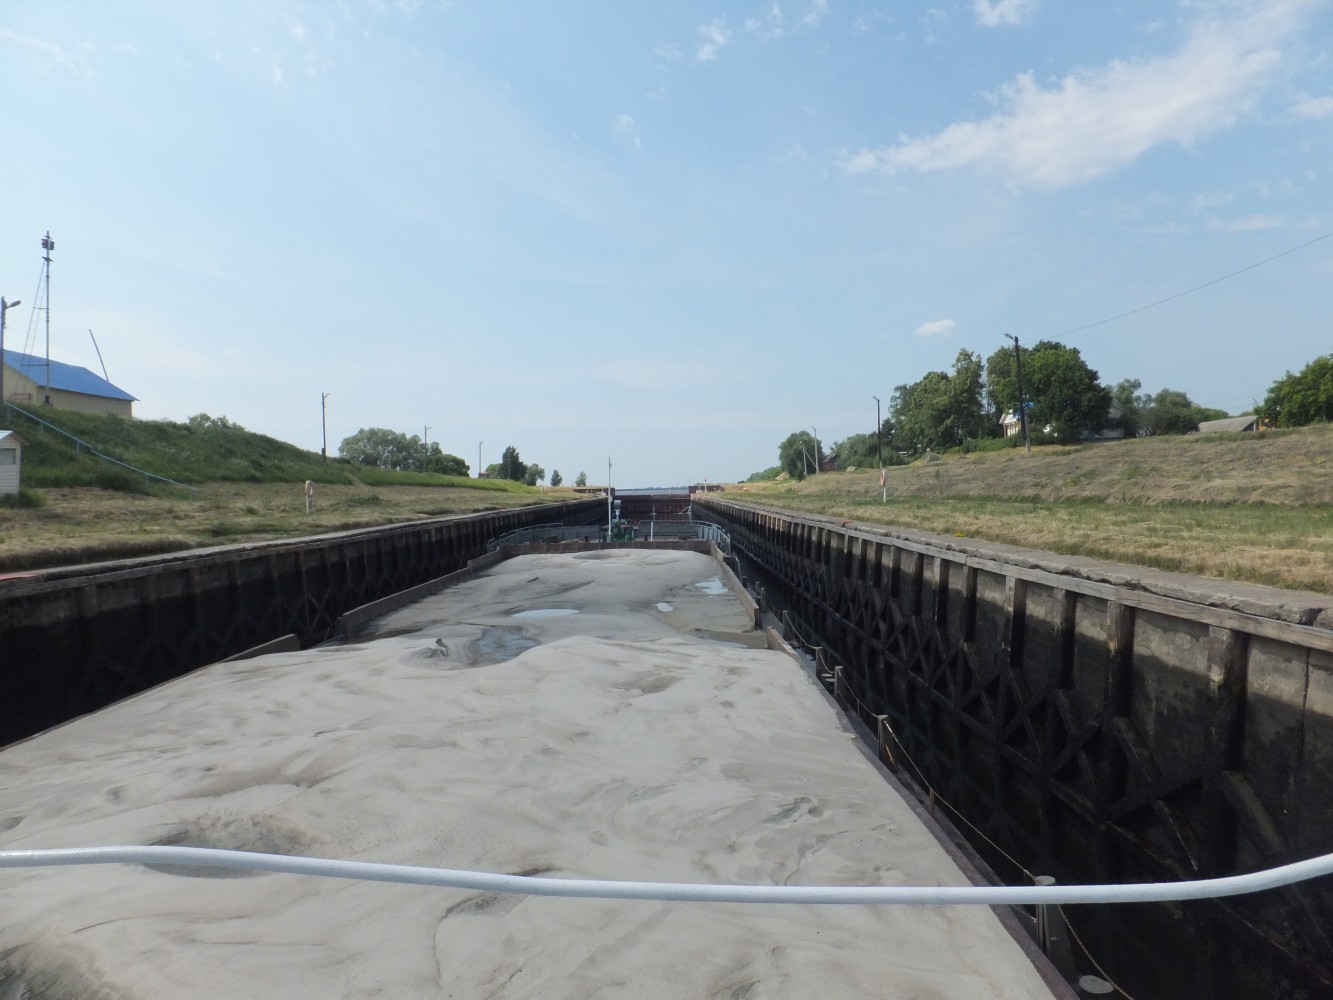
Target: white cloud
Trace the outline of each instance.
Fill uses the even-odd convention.
[[[273,65],[270,72],[272,81],[275,85],[279,85],[283,82],[284,74],[281,66]]]
[[[641,147],[641,142],[638,132],[638,126],[634,119],[626,114],[620,114],[614,119],[613,126],[614,132],[632,142],[636,149]]]
[[[998,111],[986,119],[954,123],[936,134],[915,139],[904,136],[891,146],[845,154],[840,164],[847,173],[915,171],[926,173],[971,167],[1004,175],[1016,186],[1053,189],[1084,182],[1130,164],[1150,148],[1170,142],[1185,146],[1232,124],[1254,104],[1282,63],[1278,44],[1299,27],[1305,2],[1261,5],[1246,16],[1228,20],[1207,19],[1197,23],[1178,53],[1131,62],[1115,61],[1103,68],[1071,74],[1047,88],[1036,82],[1030,71],[1002,87]]]
[[[653,90],[646,93],[646,97],[652,100],[659,101],[665,101],[667,98],[667,93],[664,86],[660,85]]]
[[[1231,204],[1235,198],[1234,192],[1221,192],[1213,194],[1199,194],[1190,199],[1190,206],[1196,213],[1205,210]]]
[[[730,41],[731,33],[723,19],[716,19],[706,24],[698,26],[697,33],[701,36],[702,40],[696,52],[696,61],[712,61],[716,59],[719,51]]]
[[[800,20],[803,25],[813,28],[818,27],[821,22],[829,13],[828,0],[813,0],[810,6],[802,15]]]
[[[1005,25],[1019,25],[1032,18],[1041,0],[974,0],[973,9],[979,24],[985,27],[995,27]]]
[[[1305,97],[1294,105],[1291,109],[1291,113],[1298,118],[1319,119],[1333,115],[1333,96],[1317,97]]]
[[[942,319],[924,323],[917,327],[913,332],[915,336],[928,338],[945,337],[953,333],[957,326],[956,322],[950,319]]]
[[[1234,233],[1255,231],[1282,227],[1286,221],[1285,217],[1260,214],[1254,214],[1233,219],[1221,219],[1214,217],[1209,219],[1208,224],[1209,231]]]

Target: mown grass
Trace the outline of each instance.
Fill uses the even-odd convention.
[[[433,486],[378,486],[372,490],[361,484],[320,484],[315,487],[314,510],[307,514],[303,481],[290,483],[205,483],[194,493],[166,487],[141,494],[86,488],[48,488],[39,492],[45,502],[40,507],[0,509],[0,573],[150,554],[235,542],[285,538],[370,527],[434,517],[573,499],[576,494],[562,490],[491,491]]]
[[[1064,448],[1037,448],[1029,456],[1018,450],[955,456],[888,470],[888,503],[882,503],[877,471],[823,474],[804,481],[751,484],[729,488],[760,503],[832,516],[1004,543],[1062,554],[1087,556],[1211,577],[1333,594],[1333,426],[1257,435],[1208,435],[1128,441]]]

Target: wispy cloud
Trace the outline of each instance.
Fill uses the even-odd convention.
[[[974,0],[973,9],[979,24],[985,27],[993,27],[1022,24],[1032,18],[1040,4],[1040,0]]]
[[[817,29],[829,12],[827,0],[813,0],[796,16],[788,16],[779,3],[773,2],[762,16],[746,18],[743,24],[744,29],[764,41],[772,41],[805,29]]]
[[[66,53],[59,44],[21,35],[7,28],[0,28],[0,41],[7,41],[16,43],[47,58],[56,65],[82,76],[89,77],[94,75],[95,71],[90,61],[82,56]]]
[[[664,86],[661,85],[646,93],[646,98],[656,101],[665,101],[667,98],[667,92]]]
[[[1325,96],[1323,97],[1305,97],[1294,105],[1290,110],[1294,117],[1306,119],[1320,119],[1333,115],[1333,96]]]
[[[1232,219],[1209,218],[1208,227],[1210,231],[1232,233],[1249,232],[1268,229],[1278,228],[1284,225],[1286,221],[1285,217],[1262,214],[1251,215]]]
[[[641,147],[641,141],[638,132],[638,127],[635,119],[627,114],[620,114],[613,120],[613,130],[616,135],[621,136],[632,143],[636,149]]]
[[[800,21],[803,25],[813,28],[817,27],[829,13],[829,8],[827,0],[814,0],[800,17]]]
[[[924,323],[917,327],[913,332],[915,336],[926,338],[933,338],[946,337],[953,333],[957,326],[956,322],[951,319],[941,319]]]
[[[719,18],[698,27],[697,32],[702,39],[696,51],[696,61],[712,61],[716,59],[720,50],[727,45],[731,37],[731,31],[727,27],[724,20]]]
[[[1207,18],[1197,23],[1178,53],[1130,62],[1115,61],[1101,69],[1073,73],[1048,87],[1038,83],[1029,71],[1003,87],[997,97],[1000,110],[984,120],[954,123],[936,134],[920,138],[901,137],[895,145],[845,154],[840,165],[848,173],[916,171],[926,173],[970,167],[1004,176],[1019,187],[1056,189],[1087,181],[1130,164],[1150,148],[1170,142],[1186,147],[1210,134],[1233,125],[1262,94],[1283,61],[1279,45],[1300,26],[1306,2],[1263,5],[1233,20]]]
[[[798,144],[789,147],[781,153],[775,154],[770,154],[768,158],[770,162],[777,164],[794,161],[799,162],[803,162],[809,159],[809,154],[805,151],[803,147]]]

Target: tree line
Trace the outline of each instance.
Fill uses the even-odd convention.
[[[987,358],[966,350],[959,351],[951,371],[930,371],[915,382],[895,387],[887,416],[877,433],[854,434],[833,446],[841,467],[877,467],[882,449],[884,464],[896,464],[921,453],[974,448],[1004,435],[1002,419],[1023,414],[1032,443],[1069,443],[1110,434],[1132,437],[1192,433],[1202,421],[1225,418],[1227,412],[1197,405],[1183,391],[1165,388],[1154,394],[1141,393],[1142,381],[1129,378],[1107,388],[1077,349],[1052,341],[1041,341],[1030,347],[1004,346]],[[1270,426],[1288,427],[1333,420],[1333,355],[1317,358],[1298,374],[1289,373],[1274,384],[1254,414]],[[811,433],[798,430],[779,443],[779,465],[754,475],[751,479],[773,478],[782,472],[798,480],[818,470],[824,455]]]
[[[362,464],[399,471],[416,471],[468,477],[472,471],[462,457],[444,453],[437,442],[425,443],[419,437],[383,428],[363,428],[343,440],[339,447],[339,457]],[[523,462],[515,446],[510,445],[503,451],[500,462],[489,465],[484,472],[488,478],[505,479],[536,486],[546,481],[546,472],[540,464]],[[562,485],[564,480],[559,470],[551,470],[549,484],[553,487]],[[587,486],[587,474],[581,471],[575,481],[577,487]],[[212,420],[206,415],[199,415],[205,420]]]

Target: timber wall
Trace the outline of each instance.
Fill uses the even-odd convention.
[[[987,547],[696,497],[699,513],[727,528],[744,573],[762,590],[764,609],[783,613],[797,635],[819,650],[840,701],[876,735],[885,758],[930,791],[931,802],[954,811],[977,851],[1010,883],[1048,874],[1063,882],[1141,882],[1224,876],[1333,852],[1333,631],[1296,622],[1327,618],[1327,604],[1292,611],[1293,595],[1271,590],[1273,618],[1220,606],[1200,587],[1199,600],[1164,595],[1134,585],[1125,567],[1111,567],[1105,578],[1033,568]],[[1333,996],[1333,884],[1323,879],[1298,887],[1216,902],[1064,908],[1075,931],[1120,986],[1137,998],[1310,999]],[[1262,610],[1255,588],[1244,588],[1246,611]]]
[[[302,648],[330,639],[340,615],[351,609],[464,568],[470,560],[485,553],[487,540],[515,529],[549,521],[595,522],[604,514],[604,504],[591,500],[458,516],[281,542],[229,546],[152,558],[0,578],[0,747],[200,667],[290,634]]]

